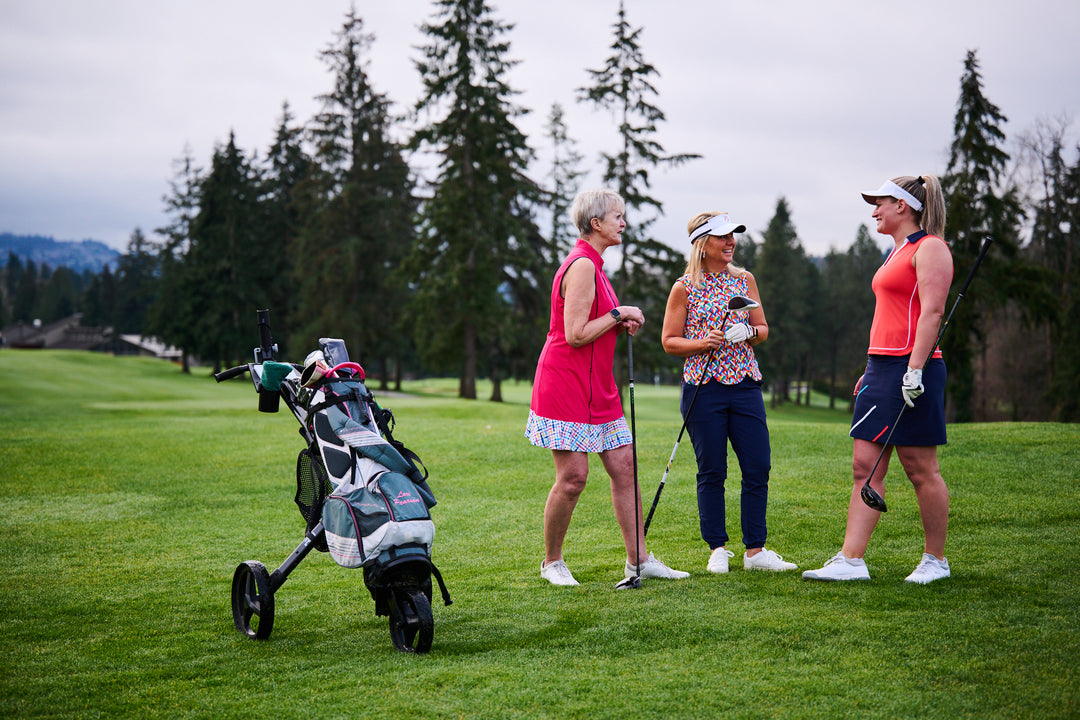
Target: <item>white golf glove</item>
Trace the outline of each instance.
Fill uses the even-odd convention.
[[[732,343],[737,343],[745,341],[755,336],[757,331],[747,323],[739,323],[729,327],[725,333],[725,338]]]
[[[913,369],[909,366],[902,380],[902,395],[904,400],[908,407],[914,407],[914,400],[924,393],[924,387],[922,381],[922,369]]]

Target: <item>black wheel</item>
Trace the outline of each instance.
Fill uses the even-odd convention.
[[[389,627],[392,640],[396,649],[402,652],[425,653],[430,649],[433,637],[433,617],[429,599],[423,591],[416,587],[392,589],[389,606]]]
[[[269,574],[262,563],[255,561],[246,561],[238,565],[234,574],[232,586],[232,609],[236,629],[253,639],[266,640],[270,635],[273,627],[274,615],[274,592],[271,586]]]

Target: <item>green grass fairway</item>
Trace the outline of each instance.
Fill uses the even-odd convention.
[[[455,601],[449,608],[436,601],[434,647],[423,657],[397,653],[358,572],[337,567],[328,555],[312,552],[277,593],[274,632],[266,642],[249,641],[233,628],[229,587],[235,566],[248,558],[276,568],[301,540],[304,524],[293,502],[296,456],[302,444],[291,413],[260,414],[250,380],[215,384],[204,370],[190,377],[163,361],[64,352],[0,350],[0,536],[0,718],[806,718],[1075,718],[1080,716],[1080,560],[1073,554],[1080,531],[1080,425],[976,424],[951,427],[940,460],[953,497],[948,549],[953,578],[922,587],[902,582],[922,555],[922,537],[913,491],[895,464],[887,484],[889,507],[869,548],[870,584],[804,583],[798,574],[742,571],[735,459],[728,494],[733,571],[724,577],[706,573],[707,549],[698,536],[692,447],[685,437],[649,534],[649,550],[692,575],[688,581],[646,581],[641,591],[614,591],[625,560],[599,460],[567,536],[566,559],[582,586],[558,589],[541,580],[542,510],[553,476],[550,454],[523,439],[530,387],[504,385],[505,403],[456,400],[453,381],[410,383],[408,397],[378,396],[397,415],[397,436],[425,460],[437,498],[435,556]],[[840,546],[851,479],[847,413],[819,407],[770,412],[773,453],[768,545],[804,569],[820,566]],[[679,429],[676,389],[638,384],[635,397],[642,493],[650,504]]]

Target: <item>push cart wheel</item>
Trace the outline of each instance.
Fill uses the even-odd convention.
[[[245,561],[235,569],[232,586],[232,609],[236,629],[253,639],[266,640],[270,635],[273,627],[274,615],[274,592],[271,586],[269,574],[263,564],[257,561]]]
[[[433,619],[430,601],[424,592],[417,587],[393,589],[389,610],[389,627],[392,640],[396,649],[402,652],[425,653],[430,650],[433,637]]]

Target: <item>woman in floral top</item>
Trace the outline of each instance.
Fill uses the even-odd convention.
[[[698,462],[697,495],[701,535],[712,551],[706,568],[713,573],[727,573],[733,552],[726,549],[725,491],[728,440],[737,456],[742,474],[741,511],[742,539],[746,550],[743,560],[744,569],[791,570],[797,567],[766,547],[766,512],[771,455],[762,391],[762,377],[752,347],[767,340],[769,330],[753,274],[733,264],[737,233],[745,233],[745,226],[732,221],[727,213],[700,213],[687,224],[692,253],[684,275],[675,282],[668,298],[662,332],[662,342],[666,353],[685,358],[681,408]],[[723,325],[730,298],[739,295],[751,298],[760,304],[747,312],[732,312]]]

